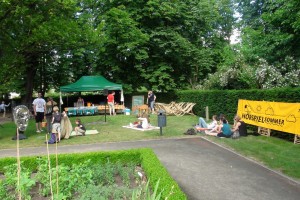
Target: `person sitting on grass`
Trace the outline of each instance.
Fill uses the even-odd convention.
[[[222,119],[220,119],[220,125],[218,125],[216,131],[207,131],[205,132],[208,136],[209,135],[220,137],[224,137],[228,138],[231,137],[232,134],[230,126],[227,122],[228,121],[224,118]]]
[[[199,119],[199,124],[195,126],[195,128],[198,132],[207,130],[211,130],[215,128],[217,125],[218,124],[217,119],[217,115],[213,115],[212,118],[212,122],[208,124],[205,121],[201,116]]]
[[[141,117],[139,117],[137,122],[134,122],[134,124],[130,123],[130,126],[133,127],[139,128],[148,129],[150,125],[149,126],[150,120],[147,114],[145,113],[143,113]]]
[[[233,129],[232,127],[232,132],[238,131],[239,132],[239,136],[247,136],[247,126],[245,122],[241,120],[241,117],[237,115],[236,115],[234,119],[235,121]]]
[[[75,121],[75,122],[77,126],[74,128],[76,135],[80,135],[85,136],[86,130],[85,126],[84,126],[79,118],[78,117]]]

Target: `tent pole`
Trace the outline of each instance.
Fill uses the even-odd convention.
[[[61,112],[61,108],[62,106],[61,105],[63,104],[62,99],[62,95],[60,90],[60,98],[59,109]]]

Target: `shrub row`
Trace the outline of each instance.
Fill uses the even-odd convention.
[[[91,163],[99,163],[104,164],[109,161],[110,162],[115,163],[118,161],[122,163],[130,163],[128,162],[139,164],[141,165],[146,174],[148,179],[150,179],[150,184],[153,189],[159,179],[160,181],[160,185],[157,192],[162,192],[162,199],[167,198],[171,200],[179,200],[187,199],[186,195],[183,193],[176,182],[170,175],[158,159],[152,150],[144,148],[146,149],[138,149],[117,151],[103,152],[94,152],[74,154],[59,154],[58,159],[59,163],[63,163],[68,166],[72,166],[72,164],[79,164],[86,160],[91,160]],[[29,169],[33,172],[37,171],[38,164],[37,160],[42,157],[21,157],[22,167]],[[4,167],[12,164],[16,163],[16,158],[2,158],[0,161],[0,172],[4,173]],[[55,167],[55,155],[51,155],[50,158],[52,167]]]
[[[204,116],[205,112],[205,107],[208,106],[209,110],[210,116],[214,114],[225,114],[230,122],[233,123],[233,118],[237,111],[238,105],[238,100],[241,99],[260,101],[290,102],[291,103],[300,102],[300,88],[280,88],[282,89],[262,90],[212,90],[208,91],[198,90],[187,90],[175,92],[178,97],[177,102],[192,102],[196,103],[193,109],[194,113],[199,116]]]

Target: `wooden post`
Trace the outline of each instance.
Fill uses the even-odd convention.
[[[206,121],[210,120],[209,119],[209,107],[207,106],[205,107],[206,117]]]
[[[300,135],[295,134],[294,140],[294,144],[300,144]]]

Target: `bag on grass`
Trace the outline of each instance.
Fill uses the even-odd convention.
[[[56,143],[56,134],[55,133],[51,133],[51,136],[49,140],[48,139],[48,144],[52,144]]]
[[[234,139],[238,139],[240,136],[239,131],[234,131],[232,134],[231,138]]]
[[[184,134],[187,135],[196,135],[196,130],[193,128],[188,129]]]

